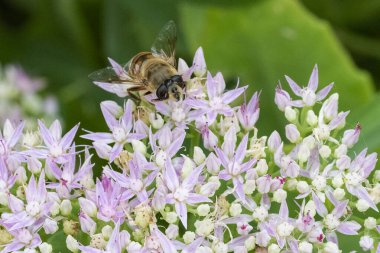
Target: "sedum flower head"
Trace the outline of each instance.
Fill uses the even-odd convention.
[[[379,226],[375,215],[362,221],[356,217],[361,212],[378,212],[380,186],[378,169],[376,172],[377,155],[365,149],[356,153],[351,150],[360,139],[360,124],[351,129],[345,129],[347,113],[339,110],[339,94],[328,95],[333,84],[318,90],[318,71],[316,65],[306,87],[301,87],[288,77],[284,77],[292,88],[290,93],[279,85],[274,92],[274,100],[287,122],[283,129],[278,128],[268,136],[261,136],[256,124],[259,119],[259,92],[246,99],[245,87],[228,88],[221,73],[213,75],[208,71],[202,49],[198,49],[190,68],[183,59],[179,61],[178,72],[186,83],[183,98],[155,101],[146,96],[138,104],[129,99],[121,106],[112,101],[105,101],[100,104],[107,132],[85,132],[82,137],[92,142],[87,146],[77,145],[74,140],[79,124],[64,134],[59,120],[49,126],[39,120],[36,134],[24,129],[25,124],[6,121],[0,135],[0,231],[3,235],[1,252],[54,252],[60,249],[51,238],[57,233],[64,235],[66,248],[72,252],[104,253],[141,252],[224,252],[341,252],[338,237],[342,234],[348,236],[361,234],[357,244],[365,250],[379,250]],[[123,84],[96,83],[109,91],[125,97],[128,89]],[[116,75],[126,80],[128,71],[111,59],[112,69]]]

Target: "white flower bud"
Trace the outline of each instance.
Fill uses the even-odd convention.
[[[313,110],[309,110],[307,113],[306,121],[308,125],[313,127],[317,125],[318,121],[318,117],[316,115]]]
[[[299,249],[299,253],[312,253],[313,247],[314,246],[310,243],[305,241],[303,241],[299,243],[298,248]]]
[[[137,140],[133,140],[131,141],[133,149],[133,150],[139,152],[143,155],[145,155],[147,150],[147,148],[145,144],[141,141]]]
[[[55,233],[59,229],[57,221],[54,220],[49,218],[46,218],[44,223],[43,226],[44,230],[46,234],[51,234]]]
[[[330,147],[326,145],[322,145],[319,150],[319,154],[320,154],[322,158],[326,159],[331,155],[331,151]]]
[[[21,185],[26,184],[26,183],[28,179],[25,168],[21,166],[20,166],[16,169],[15,173],[16,177],[16,182]]]
[[[210,206],[207,204],[202,204],[198,206],[197,209],[197,214],[200,216],[207,216],[209,214],[210,210]]]
[[[8,194],[5,192],[0,191],[0,205],[7,206],[8,206]]]
[[[317,190],[316,194],[320,200],[324,203],[325,203],[326,197],[324,192],[318,192]]]
[[[193,157],[196,164],[199,165],[203,163],[205,161],[206,157],[203,151],[200,147],[196,146],[194,148],[194,157]]]
[[[369,205],[367,201],[363,199],[359,199],[356,204],[356,208],[357,208],[359,212],[364,212],[368,210],[370,206]]]
[[[372,249],[373,249],[374,245],[374,241],[370,236],[366,235],[361,237],[359,242],[360,246],[364,251],[368,251]]]
[[[149,116],[149,120],[151,124],[154,129],[158,129],[162,128],[163,124],[164,126],[164,121],[161,116],[160,114],[150,113]]]
[[[240,214],[241,214],[242,210],[242,208],[240,204],[238,203],[232,203],[229,209],[230,215],[232,216],[236,216]]]
[[[53,202],[50,208],[50,213],[52,216],[53,217],[54,217],[59,214],[60,210],[60,204],[58,202],[54,201]]]
[[[271,244],[268,248],[268,253],[280,253],[281,251],[280,247],[276,244]]]
[[[287,106],[285,109],[285,117],[288,121],[293,123],[297,118],[297,111],[292,108],[291,106]]]
[[[285,128],[287,138],[290,142],[295,143],[300,139],[300,134],[297,128],[294,124],[287,124]]]
[[[285,185],[286,189],[287,189],[291,191],[295,190],[296,188],[298,183],[297,179],[293,178],[290,178],[286,180]]]
[[[310,135],[306,137],[302,140],[302,143],[305,145],[310,149],[308,150],[312,150],[315,146],[316,141],[314,137],[311,135]]]
[[[195,163],[188,157],[183,155],[184,161],[182,168],[181,174],[181,178],[184,179],[189,176],[192,171],[193,171],[195,167]]]
[[[374,174],[373,178],[375,182],[380,182],[380,170],[376,170]]]
[[[132,243],[131,242],[131,238],[130,238],[131,236],[129,232],[125,230],[121,230],[123,231],[120,231],[120,244],[121,248],[126,248],[128,244]]]
[[[373,201],[376,205],[379,203],[380,203],[380,184],[378,183],[374,186],[373,186],[372,190],[370,192],[370,196]]]
[[[102,235],[105,240],[108,240],[110,237],[113,231],[113,228],[109,225],[107,225],[103,227],[101,231]]]
[[[259,176],[263,176],[263,175],[267,174],[268,169],[268,165],[266,160],[264,159],[260,159],[257,163],[256,167],[256,171]]]
[[[195,240],[196,234],[194,232],[190,231],[186,231],[183,236],[183,237],[185,244],[189,244]]]
[[[201,221],[199,220],[197,220],[194,225],[195,225],[196,231],[195,231],[198,235],[206,237],[207,236],[211,234],[211,233],[214,229],[214,222],[210,219],[205,219]]]
[[[299,149],[298,152],[297,156],[299,161],[302,163],[306,162],[309,159],[310,155],[310,151],[306,144],[301,144]]]
[[[272,181],[271,176],[267,175],[263,175],[265,176],[262,176],[257,179],[256,180],[257,190],[261,193],[268,193],[270,191],[270,187],[271,181]]]
[[[92,201],[82,197],[80,198],[79,199],[79,203],[82,210],[85,213],[89,216],[92,217],[96,217],[97,213],[97,209],[96,205]]]
[[[66,199],[65,199],[61,202],[60,206],[60,210],[62,215],[64,216],[68,216],[70,215],[72,210],[72,206],[70,200]]]
[[[340,188],[344,183],[341,175],[339,175],[335,176],[332,180],[332,185],[336,188]]]
[[[175,239],[179,234],[179,228],[178,226],[174,224],[170,224],[166,230],[165,229],[165,233],[169,239]]]
[[[77,253],[79,250],[79,244],[77,240],[75,239],[70,235],[68,235],[66,239],[66,245],[69,250],[74,253]]]
[[[215,175],[219,173],[220,169],[220,162],[219,160],[214,153],[210,153],[206,160],[206,163],[207,171],[213,175]]]
[[[248,251],[250,251],[254,249],[255,249],[256,244],[256,240],[254,236],[250,236],[245,240],[244,245]]]
[[[44,242],[38,246],[39,249],[41,253],[52,253],[52,245],[48,243]]]
[[[265,207],[261,206],[255,208],[252,215],[254,219],[255,219],[261,222],[265,220],[268,216],[268,211]]]
[[[268,149],[273,153],[275,152],[280,145],[281,143],[281,138],[278,132],[276,131],[275,131],[269,136],[268,141]]]
[[[282,222],[284,223],[279,224],[276,229],[276,231],[280,237],[285,237],[290,236],[293,230],[294,230],[294,226],[287,222]]]
[[[336,188],[333,193],[333,196],[338,200],[343,200],[345,196],[345,190],[341,188]]]
[[[18,186],[16,191],[16,195],[19,199],[24,200],[26,198],[25,191],[25,186],[21,185],[22,186]]]
[[[285,199],[286,201],[287,196],[287,192],[284,190],[280,188],[281,189],[276,190],[273,194],[273,200],[278,203],[282,203]]]
[[[322,176],[316,176],[312,181],[312,185],[314,186],[317,191],[323,191],[326,187],[326,178]]]
[[[254,192],[256,188],[256,184],[255,180],[248,180],[244,183],[243,187],[244,193],[248,195],[254,194],[252,193]]]
[[[334,152],[334,156],[337,158],[341,158],[340,157],[347,154],[347,146],[343,144],[342,144],[337,147],[339,148],[336,148]]]
[[[337,244],[334,243],[330,241],[326,243],[323,250],[323,253],[341,253],[341,252],[338,247]]]
[[[166,213],[165,213],[164,217],[166,222],[171,223],[175,223],[177,222],[178,216],[176,212],[168,212]]]
[[[307,182],[305,181],[298,181],[297,186],[297,191],[302,194],[307,192],[310,191],[310,188]]]
[[[202,47],[199,47],[196,51],[193,61],[194,71],[194,75],[197,77],[201,77],[205,75],[207,71],[207,69],[203,51]]]
[[[348,148],[352,148],[358,141],[361,130],[361,127],[358,123],[357,125],[355,128],[355,129],[346,130],[342,139],[342,143],[346,145]]]
[[[372,217],[367,217],[369,218],[365,219],[364,223],[364,227],[367,229],[372,230],[370,229],[375,229],[377,224],[377,223],[376,219]]]

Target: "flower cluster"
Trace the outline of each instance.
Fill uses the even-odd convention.
[[[6,119],[16,122],[16,121],[25,120],[27,128],[35,130],[36,126],[35,118],[43,118],[51,123],[58,115],[58,105],[55,96],[43,96],[40,92],[45,85],[43,80],[29,77],[21,67],[16,65],[6,65],[2,69],[0,65],[0,121],[1,125],[4,124]]]
[[[338,111],[338,94],[329,95],[332,84],[318,90],[318,69],[314,68],[307,86],[302,88],[290,78],[286,77],[294,96],[290,94],[279,85],[275,92],[275,103],[284,114],[287,121],[283,138],[276,130],[268,136],[260,136],[255,125],[259,117],[259,92],[237,107],[232,104],[247,95],[247,86],[226,90],[226,85],[221,72],[214,75],[207,71],[202,49],[196,51],[193,63],[190,67],[180,58],[178,71],[186,82],[185,95],[179,100],[156,101],[144,96],[138,105],[129,99],[121,106],[112,101],[103,101],[100,106],[108,132],[85,132],[81,137],[92,142],[91,146],[77,146],[73,141],[79,125],[63,135],[59,121],[54,121],[49,127],[39,120],[39,141],[22,141],[29,137],[23,132],[24,124],[13,124],[7,120],[1,133],[0,160],[0,252],[52,252],[117,253],[126,252],[187,253],[262,252],[341,253],[337,234],[362,236],[357,243],[365,251],[380,251],[378,208],[380,201],[380,171],[374,171],[378,155],[364,150],[357,154],[351,150],[358,140],[361,128],[359,124],[352,129],[344,130],[348,112]],[[122,84],[102,84],[102,88],[116,92],[123,89]],[[94,155],[108,162],[103,168],[92,162]],[[111,61],[116,74],[123,75],[122,67]],[[94,178],[93,171],[102,171],[100,176]]]

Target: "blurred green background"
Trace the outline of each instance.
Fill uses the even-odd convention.
[[[64,121],[67,129],[79,121],[82,127],[94,131],[106,129],[98,103],[107,99],[123,100],[94,86],[87,77],[92,71],[107,66],[107,56],[124,63],[138,52],[149,49],[161,27],[169,20],[174,20],[178,25],[177,55],[190,63],[197,47],[203,46],[208,67],[213,72],[222,71],[231,88],[239,78],[241,84],[250,84],[250,93],[261,89],[261,114],[259,124],[260,134],[267,134],[273,129],[284,128],[282,113],[277,110],[273,102],[275,87],[279,81],[287,88],[283,74],[291,76],[297,83],[306,85],[314,64],[318,64],[320,72],[320,88],[334,81],[335,85],[333,92],[339,92],[341,109],[352,111],[347,126],[352,127],[359,121],[362,125],[362,135],[358,150],[368,145],[371,151],[380,151],[380,96],[378,92],[380,87],[380,0],[359,1],[355,0],[306,0],[302,1],[282,0],[255,1],[241,0],[204,0],[182,1],[157,0],[153,1],[86,0],[0,0],[0,60],[1,64],[20,63],[31,75],[45,77],[49,85],[46,91],[56,95],[59,100]],[[347,250],[353,248],[348,243]]]

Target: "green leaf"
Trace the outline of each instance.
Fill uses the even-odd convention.
[[[72,252],[71,251],[67,249],[66,244],[66,237],[68,237],[64,234],[63,230],[60,230],[48,238],[47,243],[51,244],[53,247],[53,252],[68,253]]]
[[[354,64],[337,40],[329,25],[318,19],[305,10],[298,1],[286,0],[270,0],[268,1],[256,1],[249,4],[236,7],[229,7],[194,4],[190,2],[183,2],[180,8],[181,23],[189,48],[194,52],[199,45],[203,47],[208,68],[213,72],[221,70],[227,80],[233,81],[234,86],[238,77],[241,84],[250,84],[249,95],[258,90],[262,91],[260,99],[261,114],[258,126],[262,130],[261,134],[267,134],[272,130],[283,125],[284,116],[273,103],[275,88],[279,79],[288,91],[289,87],[284,79],[285,74],[291,77],[301,85],[306,86],[308,80],[314,64],[318,63],[320,75],[320,89],[331,82],[335,82],[334,92],[339,92],[342,110],[353,110],[360,105],[371,100],[373,88],[373,84],[368,74],[356,68]]]
[[[357,122],[359,122],[362,128],[359,141],[355,146],[355,151],[360,151],[368,146],[369,151],[373,152],[374,151],[380,152],[380,122],[379,118],[380,114],[380,95],[378,92],[372,101],[368,104],[355,111],[350,117],[351,121],[354,120]]]

